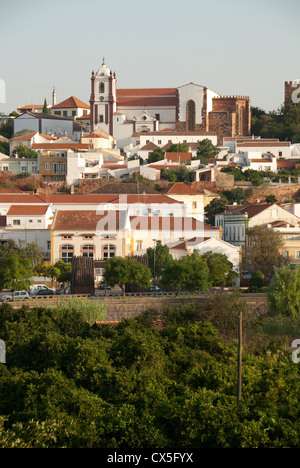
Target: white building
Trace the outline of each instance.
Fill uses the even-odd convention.
[[[73,119],[71,118],[63,117],[50,114],[46,114],[35,112],[25,112],[14,118],[13,120],[14,134],[24,130],[28,130],[34,132],[38,132],[45,135],[60,134],[65,134],[72,138],[73,134]]]

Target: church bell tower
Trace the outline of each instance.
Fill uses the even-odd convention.
[[[103,62],[96,74],[93,70],[91,77],[90,115],[90,124],[92,132],[97,127],[99,127],[108,133],[113,136],[113,115],[116,110],[116,74],[111,71],[106,65],[103,58]]]

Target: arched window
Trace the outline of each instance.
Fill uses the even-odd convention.
[[[102,258],[105,259],[111,258],[115,256],[116,254],[116,247],[115,245],[111,245],[107,244],[102,246]]]
[[[104,93],[105,87],[103,82],[99,83],[99,93]]]
[[[81,252],[83,257],[89,257],[93,258],[94,256],[94,246],[91,244],[87,244],[82,246],[81,247]]]
[[[189,100],[187,103],[186,108],[186,115],[187,131],[194,131],[195,129],[195,103],[193,100]]]
[[[67,245],[62,245],[60,248],[60,258],[66,263],[68,263],[72,261],[72,259],[74,252],[74,246],[69,244],[65,244]]]

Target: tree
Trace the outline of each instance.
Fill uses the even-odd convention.
[[[274,268],[284,266],[285,260],[281,253],[284,246],[284,240],[282,236],[278,231],[274,231],[266,226],[258,225],[260,226],[255,226],[248,231],[247,236],[247,242],[245,254],[245,266],[251,273],[260,270],[263,274],[266,282],[270,281],[274,273]]]
[[[15,156],[18,155],[19,158],[37,158],[37,152],[26,147],[25,145],[19,144],[13,152],[14,157]]]
[[[268,296],[270,315],[286,316],[292,318],[300,317],[300,268],[296,267],[293,271],[289,266],[286,266],[275,270],[275,273],[269,285]]]
[[[50,265],[47,270],[47,275],[52,281],[52,286],[53,288],[54,280],[55,279],[57,279],[60,274],[60,272],[59,268],[54,265]]]
[[[227,199],[223,197],[219,197],[221,198],[214,198],[209,204],[205,206],[204,210],[206,219],[209,224],[214,226],[215,224],[215,216],[216,214],[224,212],[228,209],[229,205]]]
[[[14,296],[14,291],[21,289],[28,289],[28,287],[31,283],[31,278],[33,274],[32,262],[30,258],[25,256],[18,248],[12,251],[8,251],[2,254],[1,251],[0,266],[0,289],[13,289],[13,298]]]
[[[198,290],[208,290],[210,285],[209,280],[209,273],[207,263],[197,252],[193,252],[191,255],[183,257],[178,260],[174,259],[168,263],[162,274],[162,283],[166,286],[173,286],[176,290],[177,295],[182,289],[190,292],[194,292]]]
[[[70,263],[66,263],[61,260],[60,260],[56,262],[54,266],[59,269],[59,273],[57,277],[57,281],[64,284],[71,281],[72,275],[72,264]]]
[[[207,163],[207,159],[214,159],[219,154],[220,150],[220,148],[212,143],[211,140],[206,138],[207,139],[204,139],[200,142],[197,150],[196,157],[192,159],[200,159],[201,163],[205,164]]]
[[[32,242],[28,244],[27,244],[24,250],[25,255],[29,257],[31,260],[33,269],[42,259],[43,257],[43,252],[36,242]]]
[[[216,253],[210,251],[201,255],[205,260],[207,264],[209,272],[209,280],[212,286],[218,286],[222,287],[227,286],[232,286],[232,280],[239,275],[233,269],[233,264],[229,261],[227,255],[220,253]]]
[[[156,162],[164,159],[164,151],[160,148],[158,148],[149,154],[148,160],[148,164]]]
[[[132,259],[127,259],[120,257],[113,257],[105,262],[105,267],[104,278],[108,285],[112,287],[118,284],[121,289],[124,297],[125,295],[125,288],[126,284],[130,285],[135,284],[140,287],[149,287],[150,283],[151,275],[151,270],[147,267],[136,260]]]
[[[47,103],[46,97],[44,100],[43,110],[42,112],[46,114],[50,114],[51,112],[51,111],[48,106]]]
[[[225,190],[220,193],[228,200],[228,204],[231,205],[235,203],[239,204],[243,204],[247,203],[248,194],[241,188],[237,187],[231,190]]]
[[[186,152],[188,151],[188,147],[184,144],[182,143],[179,143],[175,144],[171,144],[169,148],[165,151],[168,152]]]
[[[170,255],[168,245],[162,245],[161,241],[157,241],[155,248],[148,248],[146,252],[147,253],[148,261],[149,268],[151,269],[153,279],[156,280],[156,278],[161,276],[165,268],[172,259],[171,253]]]

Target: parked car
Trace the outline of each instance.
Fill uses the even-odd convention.
[[[30,287],[30,293],[31,295],[35,295],[36,294],[41,292],[39,291],[51,291],[52,289],[45,285],[37,285],[34,287]]]
[[[98,289],[103,290],[110,290],[111,288],[108,284],[103,281],[99,283]]]
[[[157,292],[161,292],[161,289],[157,286],[150,286],[150,292],[155,292],[153,291]]]
[[[57,293],[53,290],[51,289],[41,289],[34,293],[34,296],[47,296],[54,295]]]
[[[29,300],[30,298],[27,292],[25,291],[15,291],[14,296],[14,300]],[[13,294],[12,292],[6,294],[1,297],[1,301],[9,301],[13,299]]]

